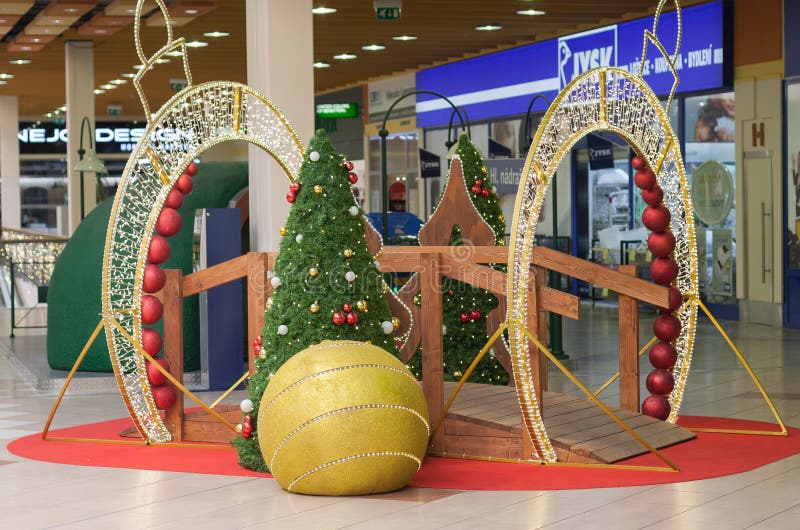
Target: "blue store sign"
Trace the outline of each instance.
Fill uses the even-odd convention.
[[[653,29],[653,16],[640,19],[422,70],[416,74],[416,89],[438,92],[450,98],[454,104],[465,108],[471,120],[482,120],[504,116],[524,114],[532,96],[541,93],[551,99],[570,81],[587,70],[600,66],[617,66],[637,73],[640,65],[644,31]],[[690,92],[720,88],[732,84],[732,17],[729,3],[718,1],[682,9],[683,30],[681,48],[676,65],[680,79],[679,92]],[[666,60],[654,46],[650,43],[642,75],[658,95],[667,95],[674,82]],[[427,94],[418,94],[417,99],[417,126],[424,127],[447,125],[452,111],[447,102]],[[676,40],[677,18],[674,11],[661,14],[658,27],[659,38],[671,54]]]

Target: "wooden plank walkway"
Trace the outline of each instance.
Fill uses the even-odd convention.
[[[521,416],[515,389],[511,387],[468,383],[464,385],[448,414],[445,427],[445,450],[450,453],[509,458],[521,458]],[[544,392],[544,423],[560,461],[612,463],[645,453],[646,449],[591,401],[583,397],[553,392]],[[679,426],[616,407],[609,407],[630,427],[657,449],[695,438],[695,434]],[[456,383],[445,382],[445,397],[455,389]]]

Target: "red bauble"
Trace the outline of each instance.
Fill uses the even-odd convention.
[[[481,194],[484,198],[488,198],[490,194],[490,192],[488,189],[484,188],[481,190]]]
[[[170,254],[170,246],[167,240],[162,236],[153,234],[148,251],[147,257],[147,261],[152,264],[160,264],[167,260]]]
[[[662,202],[663,198],[663,190],[659,186],[655,186],[649,190],[643,190],[641,193],[644,202],[653,207],[659,206]]]
[[[357,314],[353,312],[350,312],[346,314],[346,320],[347,324],[351,325],[355,326],[354,325],[358,324],[359,318]]]
[[[157,298],[151,295],[143,295],[141,301],[141,320],[143,324],[152,324],[156,322],[161,318],[163,311],[163,305]]]
[[[460,320],[462,323],[466,323],[470,321],[470,317],[468,313],[461,313],[460,316]]]
[[[473,185],[471,188],[471,192],[476,195],[480,194],[481,190],[477,185]]]
[[[634,177],[634,182],[636,186],[643,190],[650,190],[655,187],[657,183],[656,178],[654,172],[648,169],[638,170]]]
[[[662,369],[670,369],[675,365],[678,356],[675,347],[669,343],[663,342],[659,342],[652,347],[649,354],[649,359],[652,366]]]
[[[155,366],[150,362],[146,360],[146,372],[151,386],[156,387],[162,385],[167,382],[166,376]],[[169,372],[170,366],[167,360],[163,358],[158,358],[154,360],[157,363],[167,371]]]
[[[151,388],[156,407],[160,410],[163,410],[167,409],[175,403],[176,399],[176,393],[174,387],[171,385],[162,385],[157,387]]]
[[[681,324],[678,318],[671,314],[661,314],[656,319],[653,325],[654,335],[660,340],[664,342],[671,342],[679,337],[681,329]]]
[[[674,387],[675,381],[672,373],[664,369],[655,369],[647,376],[646,383],[646,387],[651,394],[664,395],[669,395],[672,391]]]
[[[669,416],[671,409],[669,402],[666,396],[660,395],[651,395],[646,398],[642,404],[642,413],[649,416],[662,420],[666,420]]]
[[[292,203],[294,203],[296,200],[296,195],[290,192],[289,191],[286,195],[286,198],[287,202]]]
[[[197,166],[194,162],[190,162],[192,163],[188,164],[184,172],[190,176],[194,176],[197,172],[198,167]]]
[[[648,238],[648,248],[653,255],[657,257],[667,257],[674,251],[675,245],[675,238],[673,234],[669,229],[662,232],[652,232]]]
[[[244,439],[248,439],[252,433],[253,428],[251,423],[244,423],[242,426],[241,432],[242,436]]]
[[[186,173],[182,173],[175,183],[175,188],[176,188],[185,195],[191,193],[194,184],[192,179],[190,175]]]
[[[352,171],[354,168],[354,164],[350,161],[346,161],[345,163],[344,161],[344,166],[347,171]]]
[[[481,314],[479,310],[474,309],[469,312],[470,319],[474,320],[478,320],[481,318]]]
[[[184,197],[180,190],[173,188],[169,193],[164,203],[164,208],[168,208],[179,209],[182,205],[184,201]]]
[[[157,356],[162,347],[163,343],[161,335],[157,330],[150,328],[142,328],[142,346],[145,351],[152,356]]]
[[[634,156],[631,161],[631,164],[634,169],[638,171],[643,169],[647,167],[647,166],[646,162],[644,158],[639,156]]]
[[[342,310],[346,313],[350,313],[352,310],[352,305],[348,303],[346,303],[342,305]]]
[[[453,289],[449,289],[447,295],[448,293],[448,296],[452,297],[456,294],[455,293]]]
[[[646,207],[642,214],[642,219],[643,223],[650,231],[657,232],[662,232],[669,226],[670,218],[671,218],[669,210],[663,205],[660,205],[655,207],[651,206]]]
[[[295,182],[291,184],[289,188],[291,193],[296,195],[300,191],[301,187],[300,183]]]
[[[358,176],[356,173],[352,172],[350,172],[348,176],[348,178],[351,184],[356,184],[358,180]]]
[[[343,325],[346,321],[346,319],[345,315],[341,312],[337,312],[339,311],[333,313],[332,317],[332,321],[335,325],[339,326]]]
[[[144,269],[142,290],[146,293],[154,293],[159,291],[164,287],[165,281],[165,274],[162,268],[158,265],[147,263]]]
[[[155,227],[156,232],[166,237],[172,237],[180,231],[182,224],[182,218],[176,209],[164,207],[159,214]]]
[[[669,303],[669,307],[664,308],[659,306],[659,312],[664,313],[672,313],[678,310],[683,302],[683,298],[678,288],[674,286],[670,286]]]
[[[651,278],[656,282],[663,285],[670,284],[677,277],[678,271],[678,266],[674,259],[657,257],[651,263],[650,270]]]

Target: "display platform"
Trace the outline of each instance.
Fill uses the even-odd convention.
[[[679,466],[679,472],[629,470],[620,465],[659,465],[658,459],[649,454],[626,460],[614,466],[589,468],[546,464],[518,464],[432,457],[427,457],[410,485],[416,487],[471,490],[546,490],[632,486],[700,480],[744,472],[800,453],[800,429],[789,428],[789,436],[762,436],[699,432],[696,439],[666,448],[662,452]],[[227,444],[202,444],[178,443],[148,446],[123,437],[118,434],[132,426],[130,417],[50,431],[51,437],[95,439],[99,442],[42,440],[39,434],[27,436],[10,443],[7,450],[20,457],[62,464],[270,478],[267,474],[252,472],[237,465],[234,448]],[[685,416],[677,422],[684,427],[701,426],[728,429],[759,430],[775,430],[775,425],[749,420]]]

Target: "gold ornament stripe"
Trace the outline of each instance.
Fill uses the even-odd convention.
[[[233,110],[234,124],[233,126],[234,132],[238,134],[240,130],[241,112],[241,98],[242,94],[241,87],[236,87],[234,91]]]
[[[524,166],[516,202],[509,253],[508,293],[511,299],[507,317],[510,322],[527,322],[527,305],[529,269],[533,239],[546,192],[560,162],[578,140],[589,132],[612,131],[625,138],[652,169],[658,167],[657,179],[664,192],[664,203],[671,213],[671,228],[676,238],[675,258],[680,270],[676,284],[683,295],[690,298],[697,295],[697,263],[692,208],[686,176],[675,137],[665,110],[648,85],[639,77],[623,69],[607,67],[591,70],[574,79],[557,97],[546,113],[538,130]],[[523,331],[514,326],[509,333],[516,389],[525,427],[538,449],[538,459],[552,463],[556,458],[539,411],[529,359],[529,343]],[[682,399],[691,360],[697,309],[696,304],[690,304],[678,316],[681,322],[681,333],[675,344],[679,354],[675,369],[676,385],[669,399],[673,409],[668,421],[675,421]]]
[[[291,492],[292,488],[300,481],[317,472],[336,465],[362,458],[367,458],[389,456],[394,456],[407,458],[414,461],[417,465],[418,470],[421,465],[421,459],[414,455],[406,452],[388,451],[376,452],[358,454],[328,462],[320,465],[304,473],[292,481],[287,488],[287,491]]]
[[[267,409],[275,403],[278,399],[291,390],[309,380],[348,370],[365,368],[384,369],[397,373],[409,378],[416,384],[419,383],[408,370],[402,370],[392,367],[380,364],[372,363],[362,363],[364,364],[342,366],[320,371],[302,378],[288,385],[277,394],[271,398],[267,404],[261,404],[262,408]],[[339,343],[319,347],[314,350],[333,347],[342,345]]]
[[[154,170],[161,180],[165,186],[170,186],[170,181],[169,177],[163,169],[160,164],[157,156],[153,150],[148,148],[145,152],[148,159],[150,163]]]
[[[299,426],[289,433],[276,447],[270,460],[269,469],[273,469],[274,462],[281,448],[293,437],[307,427],[319,421],[330,417],[353,412],[371,409],[388,409],[401,410],[409,413],[417,417],[423,424],[429,436],[430,434],[430,426],[427,420],[417,411],[406,406],[393,404],[374,403],[370,404],[352,406],[330,411],[310,419]]]

